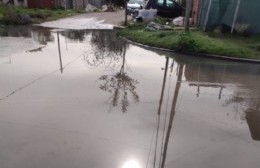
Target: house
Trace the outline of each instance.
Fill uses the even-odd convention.
[[[33,8],[48,8],[61,7],[65,9],[82,9],[84,8],[89,4],[93,5],[99,8],[100,8],[105,4],[105,0],[0,0],[0,3],[2,3],[6,4],[11,2],[12,4],[12,1],[15,6],[19,6]]]
[[[26,5],[30,8],[50,8],[54,7],[54,1],[56,0],[27,0],[27,4],[29,5]]]
[[[17,6],[27,7],[27,0],[0,0],[0,4],[1,2],[5,4],[9,3],[13,3],[16,7]]]
[[[60,7],[66,9],[84,9],[91,0],[26,0],[29,8],[49,8]],[[97,2],[99,2],[99,0],[94,0]]]
[[[86,7],[88,3],[89,0],[54,0],[55,7],[61,7],[65,9],[82,9]]]

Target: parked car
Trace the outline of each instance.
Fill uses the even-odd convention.
[[[157,9],[158,11],[157,15],[162,17],[173,18],[177,17],[182,15],[184,11],[184,8],[179,4],[173,0],[149,0],[146,5],[145,9]]]
[[[127,4],[127,14],[133,14],[137,11],[144,8],[145,2],[144,4],[144,0],[129,0],[129,2]]]

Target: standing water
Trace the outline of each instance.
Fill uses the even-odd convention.
[[[0,28],[0,168],[174,168],[255,168],[260,166],[260,65],[193,57],[158,51],[154,51],[130,44],[117,36],[115,31],[101,30],[92,31],[88,30],[58,30],[39,27]]]

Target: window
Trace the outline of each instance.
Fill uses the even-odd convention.
[[[164,4],[164,0],[157,0],[156,4],[160,6],[163,6]]]
[[[174,7],[175,4],[174,4],[173,0],[166,0],[166,6],[169,7]]]

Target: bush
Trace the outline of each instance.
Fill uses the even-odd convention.
[[[23,25],[32,23],[32,21],[31,17],[27,14],[21,14],[16,12],[14,8],[10,7],[5,10],[7,11],[4,11],[2,19],[1,19],[4,24],[14,24]]]
[[[14,24],[15,19],[16,15],[16,13],[14,9],[14,8],[9,7],[4,11],[3,12],[2,22],[6,24]]]
[[[198,46],[195,39],[192,36],[190,32],[182,32],[179,36],[179,38],[177,44],[177,50],[180,51],[185,52],[189,52],[187,51],[192,52],[192,51],[195,52],[197,50]]]

